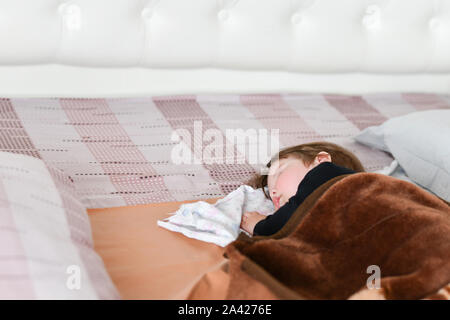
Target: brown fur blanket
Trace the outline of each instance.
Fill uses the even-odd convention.
[[[297,209],[286,225],[277,233],[269,237],[259,236],[251,238],[243,234],[225,248],[225,256],[229,259],[228,270],[230,278],[227,299],[333,299],[364,298],[409,299],[438,298],[448,297],[450,278],[450,208],[445,202],[412,184],[401,180],[375,173],[359,173],[351,175],[337,177],[316,189]],[[368,270],[369,266],[379,267],[380,289],[369,288],[367,284],[373,269]]]

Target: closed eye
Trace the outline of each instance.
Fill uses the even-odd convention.
[[[289,165],[289,161],[285,158],[282,159],[281,158],[277,164],[277,168],[273,169],[276,171],[272,173],[272,174],[268,176],[267,181],[267,185],[269,189],[269,197],[272,201],[271,192],[271,186],[276,184],[276,182],[280,173],[284,171],[285,168]],[[274,183],[269,183],[272,182]]]

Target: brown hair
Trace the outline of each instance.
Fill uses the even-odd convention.
[[[356,172],[364,172],[364,168],[360,161],[353,153],[342,147],[333,143],[327,142],[313,142],[285,148],[278,153],[278,158],[279,159],[287,158],[291,156],[302,160],[305,165],[308,166],[313,163],[314,160],[319,152],[324,151],[330,154],[332,163],[344,167],[351,169]],[[266,192],[264,188],[267,186],[267,175],[258,175],[251,179],[248,184],[255,188],[262,188],[266,197],[270,199],[270,197]],[[277,159],[276,157],[273,157],[271,161],[268,162],[266,166],[270,168],[272,161]]]

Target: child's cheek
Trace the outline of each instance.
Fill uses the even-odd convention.
[[[297,191],[299,185],[302,180],[306,174],[308,170],[301,168],[292,168],[291,170],[287,170],[282,173],[279,177],[277,181],[277,190],[282,193],[286,201],[291,197],[295,195]]]
[[[293,191],[295,195],[296,190],[298,186],[298,178],[292,175],[287,172],[282,172],[284,173],[279,176],[277,183],[277,190],[286,197],[289,197],[293,195],[292,193]]]

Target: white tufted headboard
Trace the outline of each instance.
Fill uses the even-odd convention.
[[[392,91],[450,93],[450,0],[69,0],[0,0],[0,96],[66,96],[101,97],[201,93],[296,92],[347,93],[351,94]]]

